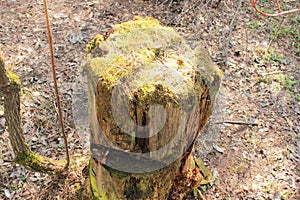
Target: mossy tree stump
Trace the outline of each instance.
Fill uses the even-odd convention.
[[[148,17],[144,18],[137,17],[133,20],[114,26],[114,30],[108,35],[98,35],[88,44],[87,52],[89,83],[89,103],[91,134],[91,146],[92,156],[90,162],[90,194],[95,199],[176,199],[180,198],[206,180],[201,169],[194,160],[192,153],[195,141],[199,132],[207,122],[212,110],[213,103],[220,84],[221,72],[214,66],[205,50],[191,48],[180,35],[175,32],[172,28],[161,26],[157,20]]]

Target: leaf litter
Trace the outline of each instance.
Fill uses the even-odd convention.
[[[58,1],[48,1],[53,36],[59,87],[72,157],[70,173],[64,177],[57,177],[28,171],[21,166],[12,164],[13,154],[5,127],[3,112],[3,98],[0,93],[0,144],[1,148],[0,167],[0,199],[75,199],[79,188],[83,186],[85,180],[82,170],[88,163],[88,127],[84,126],[79,131],[78,124],[84,125],[86,121],[77,118],[73,102],[82,98],[86,91],[86,83],[83,79],[82,68],[85,64],[85,46],[98,33],[104,34],[115,24],[132,19],[135,15],[155,17],[165,25],[172,26],[178,31],[193,45],[198,40],[204,40],[213,60],[224,73],[223,84],[211,120],[199,138],[196,148],[196,155],[203,159],[214,176],[214,182],[200,189],[202,198],[211,199],[298,199],[299,195],[300,127],[299,129],[300,114],[299,79],[300,81],[299,56],[299,13],[286,16],[280,28],[281,18],[265,18],[255,13],[251,7],[250,1],[242,0],[238,2],[229,0],[221,1],[214,0],[202,1],[154,1],[130,0],[88,1]],[[64,159],[63,139],[61,135],[58,121],[52,80],[44,14],[42,1],[2,1],[0,15],[0,46],[8,62],[21,77],[23,87],[21,104],[24,130],[26,139],[31,148],[39,154],[58,159]],[[222,123],[226,121],[258,122],[258,126]],[[288,8],[297,6],[296,1],[289,0],[284,2]],[[265,3],[266,10],[271,7],[270,3]]]

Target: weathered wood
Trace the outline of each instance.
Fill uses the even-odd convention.
[[[65,168],[65,161],[58,161],[42,156],[37,155],[33,152],[30,149],[26,143],[22,127],[20,109],[20,89],[21,89],[18,76],[9,71],[9,72],[6,71],[4,59],[0,50],[0,89],[3,93],[4,99],[4,115],[7,123],[9,135],[10,142],[12,146],[15,156],[13,162],[23,165],[26,168],[30,170],[35,171],[51,174],[57,174],[63,172]]]
[[[193,158],[193,149],[195,140],[210,116],[215,96],[220,85],[221,73],[210,60],[208,53],[200,48],[193,50],[180,35],[175,32],[172,28],[161,26],[157,20],[148,17],[144,18],[137,17],[133,20],[114,26],[114,30],[108,36],[97,35],[89,44],[87,48],[87,66],[89,77],[89,100],[91,135],[91,145],[92,157],[90,163],[90,187],[93,198],[100,199],[174,199],[181,198],[189,191],[200,184],[204,180],[201,170]]]

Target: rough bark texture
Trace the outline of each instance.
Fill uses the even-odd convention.
[[[7,124],[9,135],[10,140],[13,150],[15,154],[14,162],[22,165],[28,169],[33,171],[46,172],[44,173],[55,174],[64,171],[65,162],[56,161],[46,157],[36,155],[35,153],[31,151],[25,141],[23,130],[21,125],[20,104],[20,85],[18,80],[18,76],[10,72],[6,72],[4,60],[0,51],[0,89],[3,93],[4,99],[4,113]]]
[[[87,46],[88,57],[89,87],[89,103],[91,127],[91,145],[92,157],[90,161],[90,186],[91,196],[96,199],[176,199],[181,198],[194,188],[207,181],[203,172],[193,157],[193,149],[195,141],[200,131],[208,121],[216,94],[220,85],[221,73],[212,63],[207,52],[200,49],[192,49],[179,34],[170,28],[161,26],[157,20],[150,18],[136,18],[131,21],[116,25],[111,34],[106,36],[98,35]]]

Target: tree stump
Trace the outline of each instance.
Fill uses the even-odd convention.
[[[135,16],[134,20],[113,26],[113,30],[105,35],[98,35],[87,45],[87,65],[89,88],[89,108],[91,135],[90,139],[92,156],[90,160],[89,181],[90,194],[93,199],[176,199],[181,198],[195,187],[199,186],[205,178],[201,169],[193,159],[193,147],[199,132],[207,122],[221,81],[221,72],[212,62],[207,52],[200,48],[192,49],[181,36],[171,28],[161,26],[157,20],[149,17],[143,18]]]

